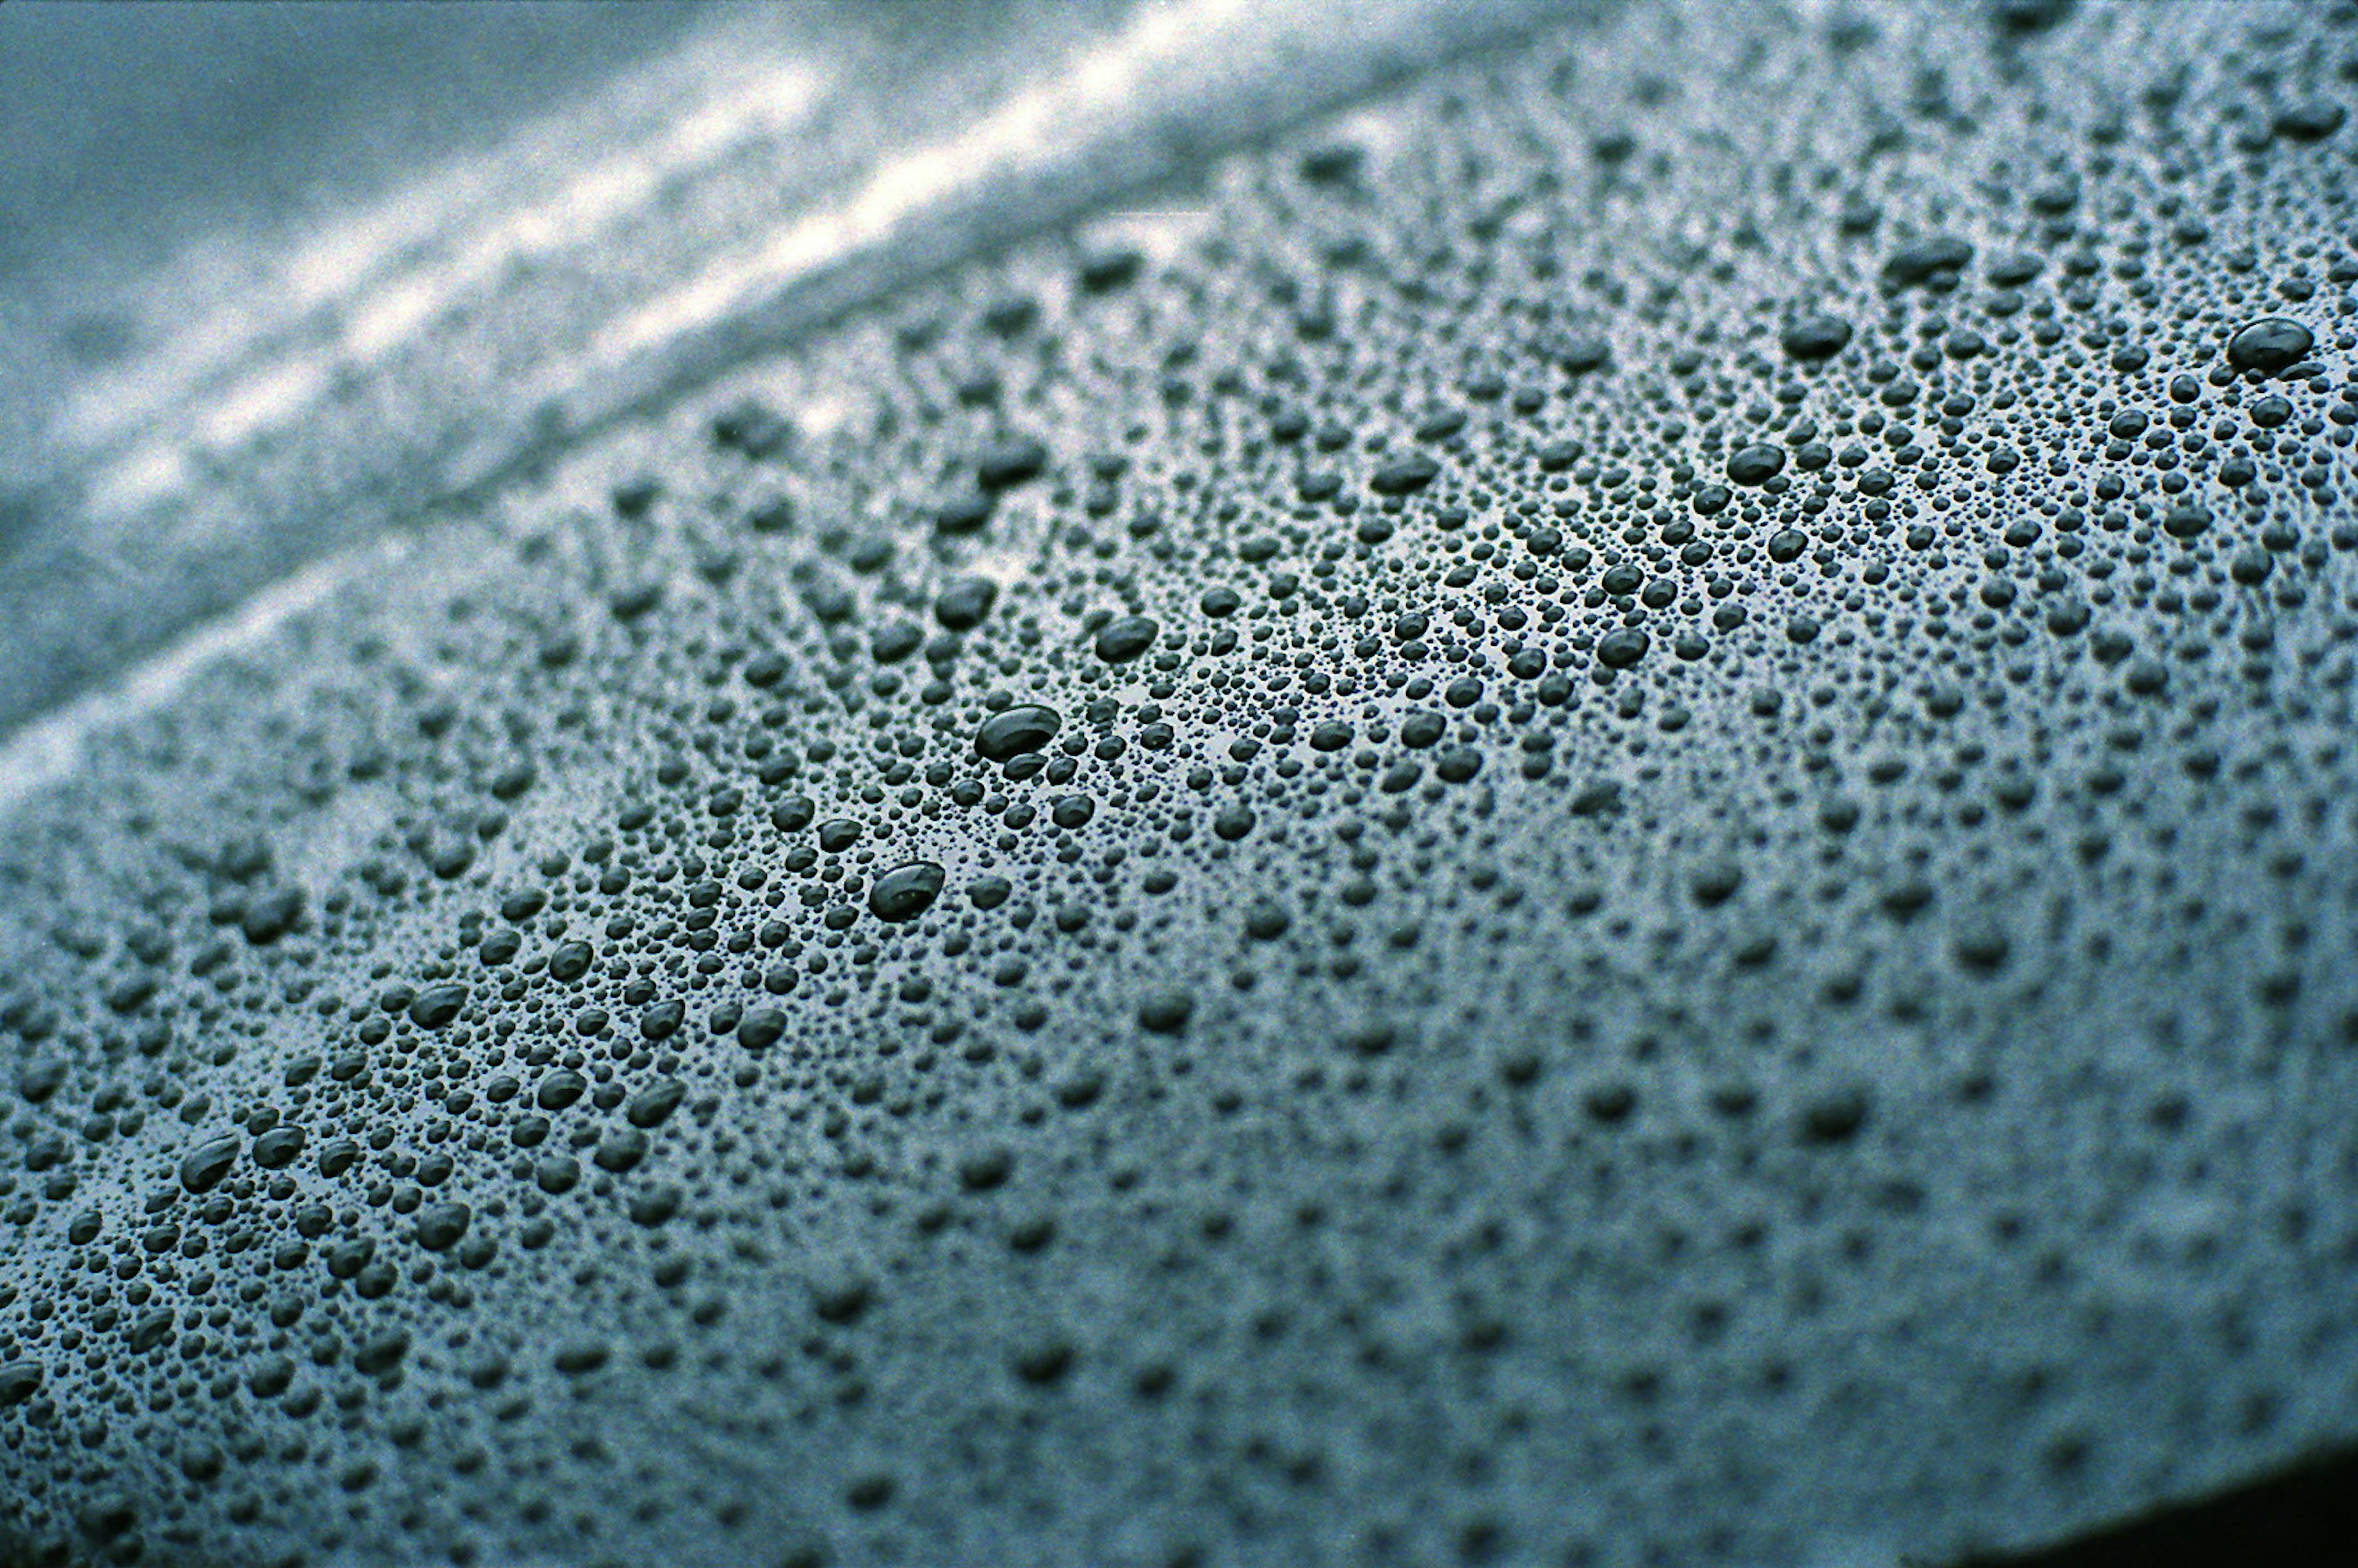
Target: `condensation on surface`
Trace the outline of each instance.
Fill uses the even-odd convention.
[[[1423,71],[1207,161],[1196,177],[867,296],[409,530],[339,554],[14,745],[0,860],[0,1541],[38,1563],[1449,1563],[1817,1565],[2026,1550],[2350,1447],[2358,1384],[2353,692],[2358,682],[2349,7],[2051,5],[1752,12],[1701,3],[1616,13]]]

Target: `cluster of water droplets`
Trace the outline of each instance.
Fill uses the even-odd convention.
[[[1450,70],[1210,172],[1188,207],[953,270],[445,524],[101,742],[73,778],[16,808],[0,846],[0,1010],[13,1070],[0,1184],[0,1538],[35,1562],[1801,1562],[1855,1548],[1939,1554],[2036,1540],[2351,1436],[2358,984],[2351,980],[2355,568],[2348,8],[2011,5],[1963,15],[1902,6],[1803,22],[1713,5],[1650,9]]]

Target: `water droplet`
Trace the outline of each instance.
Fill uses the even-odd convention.
[[[945,884],[945,868],[929,861],[915,861],[897,867],[879,877],[870,893],[869,907],[876,918],[892,924],[913,920],[932,905]]]
[[[1003,762],[1044,749],[1061,729],[1061,717],[1053,709],[1038,704],[1015,705],[989,718],[978,730],[974,743],[976,752],[986,760]]]

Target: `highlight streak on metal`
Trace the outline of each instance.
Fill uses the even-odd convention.
[[[188,323],[151,351],[69,390],[44,459],[68,478],[0,580],[0,612],[15,644],[0,651],[0,734],[111,681],[199,624],[221,622],[271,584],[489,487],[859,305],[967,257],[1091,215],[1242,144],[1445,56],[1509,38],[1564,5],[1533,0],[1373,0],[1343,19],[1320,0],[1142,0],[1098,24],[1066,15],[1039,27],[996,22],[982,37],[881,38],[857,32],[784,41],[773,15],[734,11],[601,93],[524,128],[496,153],[446,168],[362,210],[329,216],[280,263],[258,255],[255,238],[224,235],[154,284],[151,313],[186,311]]]

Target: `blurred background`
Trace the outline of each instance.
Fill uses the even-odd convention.
[[[1522,0],[1379,0],[1346,6],[1292,0],[887,5],[650,3],[367,4],[0,6],[0,734],[18,729],[328,553],[464,501],[562,447],[884,288],[1193,169],[1208,155],[1563,7]]]

